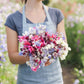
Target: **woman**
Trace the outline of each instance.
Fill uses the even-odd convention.
[[[62,72],[60,62],[58,57],[55,62],[50,64],[48,60],[45,65],[46,65],[46,66],[37,70],[37,72],[35,72],[31,71],[30,67],[26,65],[26,61],[30,59],[28,58],[23,57],[25,56],[21,56],[17,53],[19,53],[18,44],[18,40],[17,36],[20,35],[22,35],[22,31],[24,34],[24,31],[28,31],[29,26],[30,27],[33,27],[39,24],[39,23],[41,24],[45,24],[47,27],[49,31],[50,32],[55,33],[56,31],[59,32],[63,32],[65,36],[65,38],[67,37],[66,36],[64,26],[64,19],[63,19],[64,17],[62,13],[59,9],[46,6],[43,3],[42,5],[42,0],[25,0],[25,3],[22,9],[18,10],[17,11],[13,13],[8,16],[5,24],[6,28],[7,38],[7,45],[9,58],[11,62],[11,63],[15,64],[19,64],[18,71],[18,75],[17,84],[63,84]],[[66,40],[67,43],[67,39],[64,39]]]

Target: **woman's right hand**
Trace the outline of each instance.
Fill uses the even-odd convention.
[[[26,61],[29,61],[29,56],[26,56]]]

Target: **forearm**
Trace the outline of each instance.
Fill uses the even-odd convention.
[[[18,52],[17,53],[13,53],[13,54],[9,56],[10,62],[13,64],[22,64],[26,63],[27,60],[29,60],[29,57],[27,56],[28,57],[20,56]]]
[[[67,40],[65,28],[64,22],[64,18],[57,26],[57,30],[56,30],[59,34],[62,33],[63,33],[64,37],[65,37],[65,42],[68,43]]]

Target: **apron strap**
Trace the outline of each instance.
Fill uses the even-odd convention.
[[[23,9],[22,21],[23,25],[22,23],[23,27],[22,32],[23,34],[26,22],[25,11],[25,6],[24,4]]]
[[[25,4],[23,7],[23,22],[26,23],[26,19],[25,12]]]
[[[46,8],[44,4],[43,5],[44,9],[49,22],[52,23],[52,21],[47,9]]]

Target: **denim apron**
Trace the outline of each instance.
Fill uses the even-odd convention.
[[[63,84],[62,70],[60,62],[58,57],[57,57],[55,62],[54,62],[47,66],[39,68],[37,71],[37,72],[32,71],[29,65],[28,67],[25,62],[25,64],[19,64],[18,69],[17,80],[17,84]],[[39,24],[44,25],[46,25],[46,27],[48,31],[48,32],[52,33],[56,33],[56,26],[52,21],[48,12],[44,4],[43,3],[43,7],[46,14],[46,16],[48,20],[49,21],[46,21],[42,23],[37,23],[37,24],[35,23],[26,23],[25,10],[25,4],[23,7],[23,28],[22,32],[23,34],[26,30],[27,32],[29,27],[34,27],[39,25]]]

